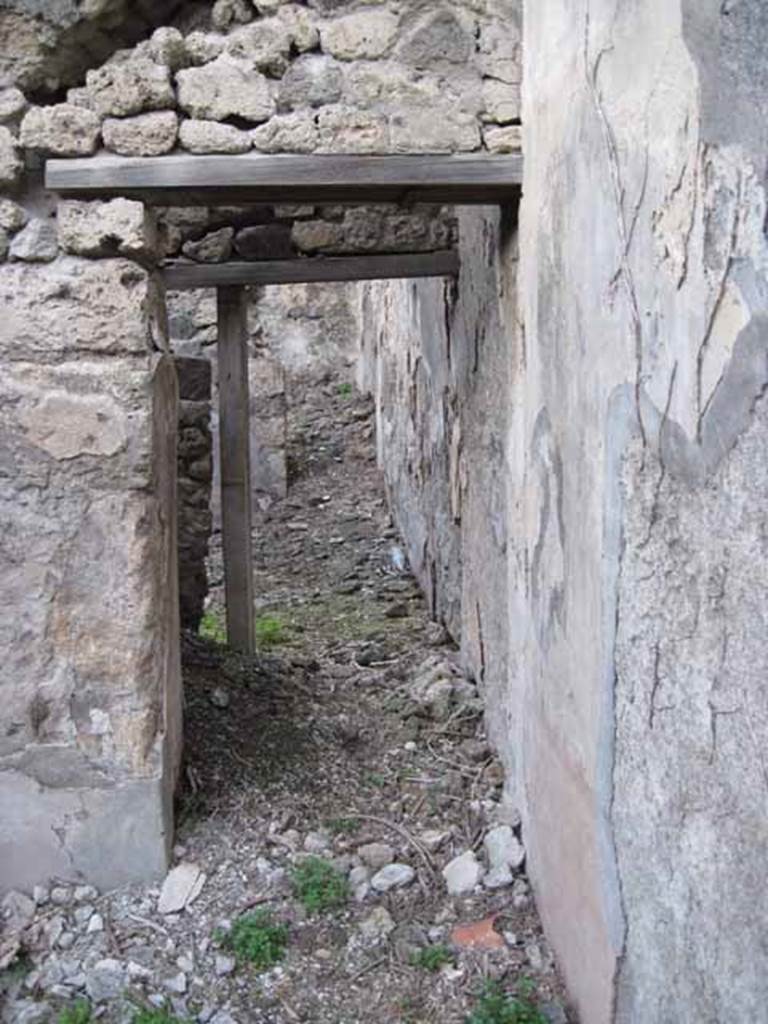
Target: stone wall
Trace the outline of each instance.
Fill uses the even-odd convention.
[[[87,878],[101,886],[162,875],[172,828],[171,804],[180,750],[180,700],[175,511],[176,374],[167,352],[162,294],[151,272],[122,257],[96,261],[57,253],[55,245],[20,247],[15,237],[17,261],[1,270],[0,477],[3,537],[0,549],[0,636],[3,719],[0,735],[0,887],[25,887],[49,877]]]
[[[361,343],[358,383],[376,399],[377,447],[393,517],[405,542],[410,565],[429,601],[432,613],[462,645],[463,661],[484,692],[490,733],[508,769],[514,770],[514,746],[510,742],[507,660],[507,442],[511,413],[509,394],[515,349],[516,301],[516,228],[513,211],[463,210],[460,215],[461,271],[458,282],[381,282],[362,286],[360,307]]]
[[[524,802],[530,865],[543,916],[586,1022],[763,1020],[768,994],[764,870],[768,849],[765,808],[767,560],[768,456],[768,251],[765,240],[768,72],[768,10],[762,0],[654,0],[638,6],[603,0],[580,3],[526,4],[525,179],[521,240],[525,362],[512,395],[519,413],[513,435],[512,486],[521,499],[511,519],[513,610],[511,618],[515,701],[524,711],[519,792]]]
[[[211,427],[212,376],[210,362],[204,358],[176,357],[175,362],[179,386],[179,431],[177,452],[178,488],[178,530],[180,619],[182,627],[196,630],[200,623],[208,590],[206,560],[212,528],[211,502],[214,454]]]

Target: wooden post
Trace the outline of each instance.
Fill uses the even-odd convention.
[[[217,289],[219,421],[221,464],[221,492],[222,526],[228,644],[234,649],[247,654],[255,651],[253,575],[251,536],[251,501],[249,435],[249,401],[247,339],[247,311],[245,289],[241,287],[222,287]]]

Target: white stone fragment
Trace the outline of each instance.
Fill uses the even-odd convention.
[[[40,218],[35,218],[21,231],[16,235],[11,244],[10,251],[10,260],[32,263],[52,262],[58,256],[58,246],[56,226],[54,222]],[[52,901],[56,902],[55,896],[56,890],[52,891]]]
[[[185,862],[173,868],[168,874],[163,884],[158,903],[158,912],[163,915],[179,912],[192,903],[203,887],[205,880],[205,875],[196,864]]]
[[[392,889],[404,887],[411,884],[416,876],[415,870],[409,865],[394,863],[386,866],[376,873],[371,880],[371,887],[378,892],[387,892]]]
[[[318,129],[314,117],[307,112],[301,111],[283,115],[274,116],[266,123],[252,132],[252,140],[255,150],[266,153],[311,153],[317,148],[319,140]]]
[[[396,927],[395,922],[385,907],[377,906],[360,925],[359,930],[364,941],[369,944],[377,944],[383,941]]]
[[[120,961],[110,958],[106,958],[97,962],[93,967],[86,971],[86,981],[85,986],[87,994],[94,1003],[104,1002],[118,998],[123,992],[126,982],[126,973],[124,965]]]
[[[483,129],[483,140],[487,149],[492,153],[499,154],[515,153],[522,149],[522,127],[518,125],[507,125],[509,126],[487,127]]]
[[[87,156],[95,153],[101,130],[100,118],[92,111],[86,108],[67,103],[45,107],[35,107],[29,110],[21,123],[20,141],[23,147],[59,156]]]
[[[469,850],[451,860],[441,871],[450,895],[462,895],[472,892],[481,880],[482,874],[482,868],[473,851]]]
[[[9,87],[4,89],[0,89],[0,124],[4,124],[16,121],[20,118],[28,107],[28,103],[25,96],[18,88],[13,87]]]
[[[513,871],[519,870],[523,865],[525,858],[525,849],[516,837],[511,827],[507,825],[499,825],[488,832],[484,839],[484,846],[489,864],[492,869],[506,867]]]
[[[62,201],[59,205],[58,216],[59,243],[64,250],[73,254],[91,257],[105,257],[117,253],[128,256],[150,255],[156,244],[156,231],[153,219],[142,203],[121,198],[105,202]]]
[[[363,863],[375,871],[377,871],[394,861],[395,853],[392,847],[385,843],[375,842],[361,846],[357,849],[357,853]]]
[[[171,70],[175,71],[185,66],[188,60],[188,55],[184,37],[178,29],[171,27],[160,27],[152,35],[149,42],[149,51],[154,61],[159,64],[168,66]]]

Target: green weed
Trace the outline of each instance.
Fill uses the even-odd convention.
[[[338,386],[337,390],[340,397],[351,397],[353,393],[353,387],[351,383],[343,383]]]
[[[443,945],[434,945],[423,948],[411,956],[411,965],[432,972],[437,972],[442,966],[454,962],[454,957],[449,948]]]
[[[79,999],[70,1006],[62,1010],[57,1019],[57,1024],[90,1024],[92,1017],[92,1012],[90,1004],[86,999]]]
[[[347,880],[323,858],[311,856],[304,860],[294,868],[292,878],[294,894],[309,913],[313,913],[342,908],[346,904],[349,894]]]
[[[165,1008],[161,1009],[155,1008],[141,1008],[131,1017],[131,1024],[186,1024],[188,1023],[171,1014],[169,1010]]]
[[[265,970],[275,965],[283,959],[288,942],[288,927],[274,923],[269,912],[264,909],[245,914],[235,921],[231,930],[223,939],[223,944],[232,951],[239,962],[250,964],[258,970]]]
[[[489,984],[472,1013],[466,1020],[466,1024],[548,1024],[547,1020],[531,999],[532,985],[528,980],[520,984],[518,994],[514,996],[507,995],[497,984]]]
[[[257,618],[255,622],[255,633],[257,645],[261,648],[269,648],[286,643],[289,638],[285,623],[279,617],[272,615],[264,615]]]
[[[198,632],[202,638],[222,646],[227,644],[227,638],[226,625],[222,614],[214,609],[211,609],[205,612],[201,620]]]
[[[363,772],[363,780],[365,784],[379,788],[384,788],[387,783],[386,777],[380,773],[369,771]]]

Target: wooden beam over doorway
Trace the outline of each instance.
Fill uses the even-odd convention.
[[[239,287],[218,288],[217,297],[218,329],[218,368],[222,530],[228,644],[235,650],[251,654],[255,652],[255,631],[251,526],[250,446],[246,291]]]
[[[374,280],[381,279],[455,276],[459,273],[460,262],[458,252],[448,250],[433,253],[300,258],[285,260],[250,262],[234,262],[219,264],[197,264],[173,262],[164,267],[164,276],[168,290],[178,290],[230,286]]]
[[[89,199],[124,197],[139,200],[151,205],[223,205],[288,203],[366,203],[375,202],[453,204],[490,204],[512,202],[519,198],[523,165],[522,155],[499,156],[490,154],[373,156],[367,155],[267,155],[250,153],[236,156],[175,155],[152,158],[97,156],[91,158],[47,161],[46,188],[68,198]]]

